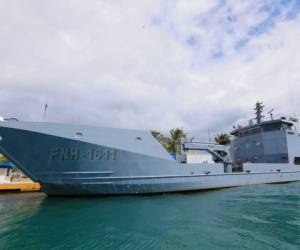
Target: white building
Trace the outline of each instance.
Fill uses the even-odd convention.
[[[187,150],[186,153],[186,157],[187,163],[214,163],[213,158],[212,160],[212,155],[206,151],[194,150]]]

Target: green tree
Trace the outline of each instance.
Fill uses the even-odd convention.
[[[170,139],[164,136],[161,132],[157,131],[151,131],[151,134],[164,146],[167,150],[167,146],[168,142]]]
[[[184,129],[176,128],[170,130],[170,135],[171,137],[167,144],[167,149],[169,152],[176,153],[180,153],[180,146],[181,140],[182,138],[186,138],[186,133],[182,130]]]
[[[151,131],[152,135],[163,145],[168,152],[173,153],[180,153],[180,143],[182,138],[186,138],[186,134],[183,130],[179,128],[175,128],[170,130],[170,137],[168,137],[164,136],[161,132],[155,131]]]
[[[216,142],[222,145],[226,145],[230,143],[230,136],[226,133],[220,133],[222,134],[218,134],[215,138],[215,142]]]
[[[9,161],[4,155],[0,153],[0,162],[9,162]]]

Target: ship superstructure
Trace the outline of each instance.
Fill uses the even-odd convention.
[[[234,138],[229,146],[209,143],[193,142],[184,139],[181,144],[182,154],[176,161],[153,136],[150,132],[146,131],[99,127],[79,125],[29,122],[22,122],[11,120],[0,122],[0,151],[4,154],[32,179],[41,183],[43,191],[50,195],[105,195],[174,192],[228,187],[262,183],[280,183],[300,180],[300,138],[296,126],[297,120],[284,117],[277,119],[263,120],[262,109],[257,112],[256,123],[251,122],[246,126],[238,126],[231,133]],[[189,163],[185,160],[187,151],[197,151],[206,152],[211,155],[213,162]]]

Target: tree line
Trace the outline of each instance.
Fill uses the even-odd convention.
[[[9,162],[9,161],[4,155],[0,153],[0,162]]]
[[[165,136],[165,135],[158,131],[151,131],[151,133],[164,147],[168,152],[173,153],[179,154],[180,152],[181,143],[181,139],[185,139],[187,138],[187,134],[180,128],[174,128],[169,131],[169,136]],[[214,138],[216,143],[223,145],[226,145],[230,143],[230,136],[226,133],[220,133]]]

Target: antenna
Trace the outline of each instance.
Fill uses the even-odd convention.
[[[291,84],[288,80],[287,84],[288,82],[289,92],[289,96],[291,104],[291,108],[293,113],[294,118],[296,116],[295,111],[295,107],[294,98],[291,88]]]
[[[272,109],[266,113],[269,114],[272,121],[273,119],[273,113],[274,109]]]
[[[257,123],[260,123],[261,122],[263,117],[265,117],[261,114],[263,114],[263,110],[264,106],[262,102],[258,102],[258,100],[256,104],[255,103],[255,108],[254,108],[256,116]]]
[[[44,116],[43,117],[45,122],[46,118],[46,113],[48,106],[47,102],[44,107]]]

